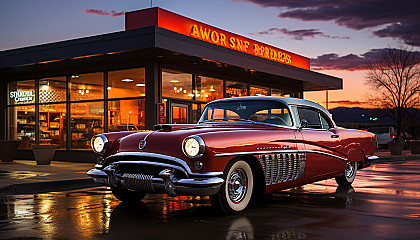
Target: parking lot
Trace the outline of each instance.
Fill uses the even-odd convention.
[[[215,213],[207,198],[197,197],[169,197],[165,195],[150,195],[136,206],[128,206],[114,198],[109,190],[104,187],[93,188],[77,191],[30,195],[5,196],[0,199],[0,239],[137,239],[373,239],[418,239],[420,232],[420,159],[398,161],[378,162],[366,169],[359,171],[352,188],[338,189],[333,179],[315,183],[269,195],[260,203],[253,205],[242,213],[230,216],[223,216]]]

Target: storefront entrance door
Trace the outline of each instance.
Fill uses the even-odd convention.
[[[171,123],[174,124],[183,124],[188,123],[189,119],[188,109],[188,105],[186,104],[171,103]]]

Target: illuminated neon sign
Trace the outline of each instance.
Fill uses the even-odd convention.
[[[309,70],[309,59],[305,57],[259,42],[230,32],[214,27],[168,11],[158,8],[147,9],[126,13],[126,30],[128,30],[150,26],[156,26],[185,35],[197,39],[231,49],[267,59],[289,65]]]
[[[13,98],[15,102],[30,102],[34,101],[35,98],[34,91],[12,91],[14,92],[10,92],[10,97],[12,100]]]

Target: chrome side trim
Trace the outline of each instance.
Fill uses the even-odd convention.
[[[332,154],[319,151],[308,150],[304,150],[300,152],[307,153],[312,153],[324,155],[336,158],[343,161],[347,162],[349,160],[346,158],[340,157],[336,155]]]
[[[339,159],[347,162],[349,160],[346,158],[340,157],[336,155],[319,151],[309,150],[281,150],[279,151],[263,151],[243,152],[223,153],[222,153],[214,155],[216,157],[236,156],[241,155],[262,155],[267,154],[286,153],[313,153],[318,154],[325,155]]]
[[[213,156],[218,157],[232,156],[243,155],[262,155],[267,154],[284,153],[298,153],[303,151],[293,150],[281,150],[279,151],[260,151],[246,152],[242,152],[224,153],[216,154]]]
[[[279,183],[296,180],[302,176],[305,170],[306,164],[306,154],[302,153],[296,154],[298,153],[292,154],[285,153],[281,154],[259,155],[259,160],[263,169],[265,177],[265,181],[266,185],[278,184]]]

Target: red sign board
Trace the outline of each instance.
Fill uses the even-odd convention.
[[[128,30],[150,26],[156,26],[207,42],[231,49],[285,64],[309,70],[309,59],[305,57],[259,42],[209,25],[191,19],[159,8],[152,8],[131,12],[125,13],[126,23],[126,30]]]
[[[158,103],[158,120],[159,124],[165,124],[165,104],[163,103]]]

